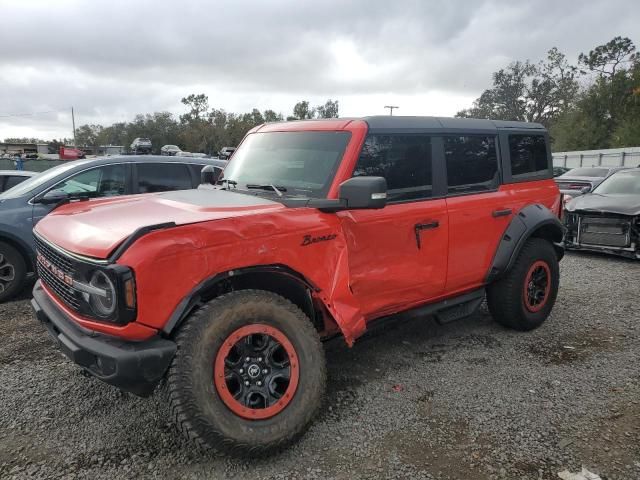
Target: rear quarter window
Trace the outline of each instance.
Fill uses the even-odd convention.
[[[29,178],[30,177],[22,176],[7,176],[5,181],[4,188],[5,191],[21,183]]]
[[[509,137],[509,147],[511,171],[512,176],[518,178],[529,176],[539,176],[549,172],[549,160],[547,152],[546,138],[542,135],[511,134]]]

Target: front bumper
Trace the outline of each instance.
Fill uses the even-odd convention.
[[[84,329],[79,326],[55,305],[43,288],[39,280],[34,286],[31,304],[37,318],[47,329],[65,355],[97,378],[122,390],[141,396],[149,396],[163,377],[176,351],[176,342],[158,337],[139,342],[131,342]]]
[[[630,248],[619,248],[606,246],[590,245],[577,244],[577,243],[569,241],[565,241],[565,249],[569,250],[580,251],[596,252],[623,257],[636,260],[640,260],[640,249]]]

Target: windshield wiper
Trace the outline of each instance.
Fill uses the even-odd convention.
[[[265,184],[261,185],[255,184],[247,184],[246,187],[248,189],[254,189],[271,190],[275,192],[279,197],[283,196],[282,192],[286,192],[287,191],[286,187],[280,186],[276,186],[272,184]]]

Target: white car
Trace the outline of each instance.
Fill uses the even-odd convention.
[[[218,158],[220,159],[227,160],[232,156],[236,149],[236,147],[224,147],[219,151],[219,155]]]
[[[180,148],[178,146],[174,145],[164,145],[161,149],[161,155],[170,156],[174,156],[178,155],[182,152]]]

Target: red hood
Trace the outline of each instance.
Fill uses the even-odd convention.
[[[251,195],[241,194],[219,189],[200,189],[159,193],[71,203],[60,207],[40,221],[35,228],[36,232],[49,241],[71,252],[95,258],[106,258],[121,243],[134,232],[141,227],[171,222],[181,225],[253,214],[260,212],[277,210],[286,208],[282,204]]]

